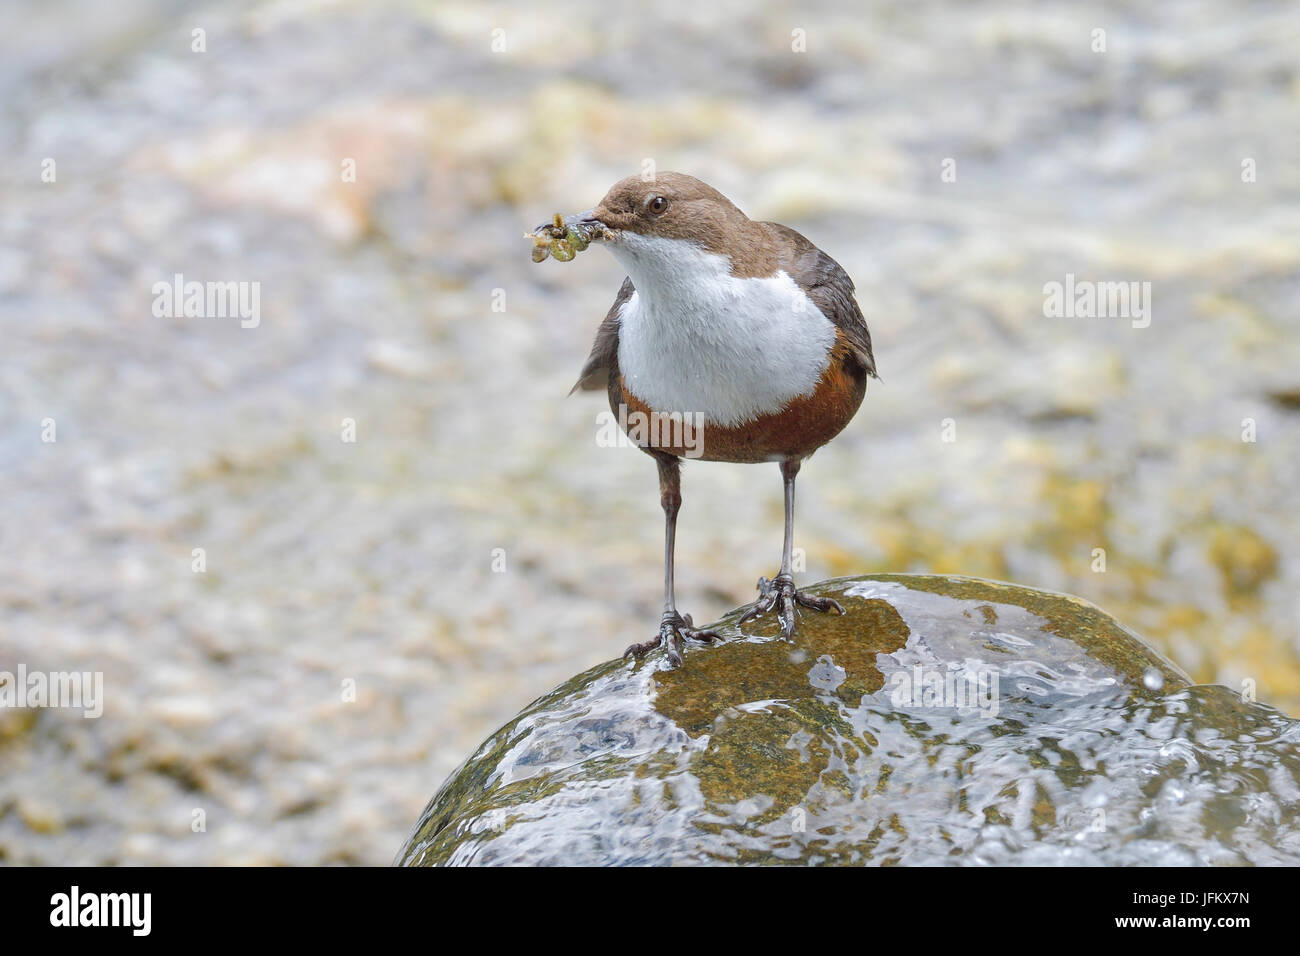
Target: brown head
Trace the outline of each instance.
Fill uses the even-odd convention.
[[[593,211],[593,216],[614,232],[628,231],[643,235],[692,241],[712,251],[718,251],[751,222],[746,215],[714,188],[691,176],[675,172],[663,172],[648,182],[637,176],[625,178],[614,185]]]
[[[676,172],[660,172],[650,181],[634,175],[616,183],[595,208],[581,218],[595,228],[603,227],[601,238],[636,278],[637,268],[690,247],[727,258],[735,275],[768,275],[772,270],[773,252],[768,234],[718,191],[694,177]]]

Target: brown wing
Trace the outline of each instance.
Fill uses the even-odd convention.
[[[614,302],[598,329],[591,351],[576,383],[569,394],[579,390],[604,390],[608,387],[610,371],[616,366],[617,360],[619,324],[619,311],[635,290],[629,277],[624,279]]]
[[[778,223],[762,222],[778,249],[780,264],[818,308],[844,335],[853,356],[867,375],[878,378],[873,355],[870,334],[862,312],[855,299],[853,282],[843,268],[833,259],[796,231]]]

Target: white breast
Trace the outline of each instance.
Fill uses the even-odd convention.
[[[624,234],[609,247],[627,270],[637,290],[621,308],[618,357],[620,371],[630,391],[657,412],[701,413],[706,422],[729,428],[781,410],[795,397],[812,393],[825,370],[836,335],[834,327],[785,271],[768,278],[735,278],[726,259],[683,241]]]

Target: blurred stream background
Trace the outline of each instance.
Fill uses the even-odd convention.
[[[105,713],[0,708],[0,863],[388,864],[434,789],[486,735],[552,686],[650,636],[658,620],[662,531],[654,465],[639,451],[597,447],[598,396],[565,397],[624,274],[605,251],[534,266],[521,234],[554,213],[583,210],[647,161],[704,178],[754,217],[792,224],[841,262],[856,281],[881,371],[854,423],[803,468],[796,542],[807,554],[803,580],[877,571],[956,572],[1077,593],[1114,614],[1203,682],[1219,682],[1300,716],[1300,18],[1290,2],[1053,3],[662,3],[168,2],[5,3],[0,16],[0,669],[103,671]],[[781,486],[776,466],[687,465],[678,548],[678,603],[702,623],[747,600],[780,558]],[[1151,320],[1044,317],[1044,285],[1066,278],[1151,282]],[[152,287],[179,273],[188,280],[259,282],[261,320],[155,317]]]

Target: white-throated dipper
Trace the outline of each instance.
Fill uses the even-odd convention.
[[[600,329],[574,390],[606,390],[612,409],[629,434],[658,464],[662,508],[666,516],[664,606],[658,636],[624,651],[638,657],[662,643],[672,666],[680,665],[682,640],[715,641],[716,632],[694,628],[691,617],[677,612],[674,591],[674,545],[682,458],[748,463],[778,462],[784,479],[784,544],[780,569],[774,579],[759,578],[760,597],[740,621],[776,609],[786,640],[794,635],[796,606],[845,613],[837,602],[797,591],[791,570],[795,479],[803,460],[838,434],[856,413],[875,368],[869,331],[855,298],[852,280],[838,263],[796,231],[778,223],[753,221],[716,190],[689,175],[666,171],[649,180],[633,176],[616,183],[593,210],[537,227],[533,259],[540,261],[550,253],[564,262],[595,241],[609,249],[628,273]]]

